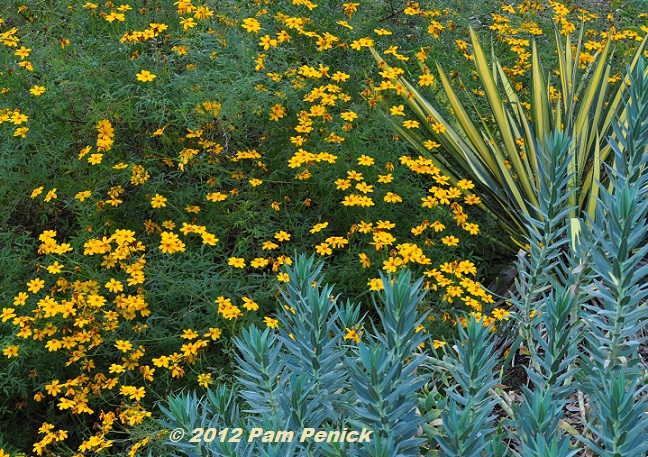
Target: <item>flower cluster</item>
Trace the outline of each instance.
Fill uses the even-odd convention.
[[[10,398],[40,419],[30,451],[37,455],[141,452],[154,438],[124,445],[120,435],[150,418],[154,400],[174,388],[209,386],[228,374],[210,370],[231,356],[229,339],[251,321],[275,329],[281,324],[270,315],[275,309],[275,287],[289,280],[281,268],[295,251],[313,251],[326,260],[355,293],[383,288],[376,270],[392,273],[408,268],[423,276],[433,299],[422,304],[438,322],[459,320],[456,310],[473,312],[487,325],[509,318],[507,307],[493,308],[494,299],[479,283],[480,264],[471,255],[487,226],[476,221],[482,201],[476,184],[467,179],[452,180],[428,156],[443,153],[442,145],[430,139],[418,152],[407,151],[401,138],[386,135],[378,106],[414,137],[425,128],[440,135],[450,127],[438,119],[414,120],[400,98],[407,91],[399,81],[413,61],[422,69],[414,80],[422,90],[439,90],[429,67],[432,46],[447,37],[461,62],[471,59],[470,47],[457,29],[451,9],[425,11],[417,2],[408,2],[392,28],[386,20],[378,27],[360,3],[318,4],[305,0],[224,5],[216,11],[188,0],[162,1],[159,6],[85,2],[57,12],[55,25],[22,6],[11,22],[0,19],[0,42],[6,55],[0,94],[0,132],[7,135],[2,147],[29,157],[60,145],[59,155],[51,153],[52,170],[40,170],[21,202],[25,208],[22,226],[28,227],[36,247],[31,254],[29,277],[20,278],[2,308],[2,366],[30,382],[17,388]],[[557,3],[524,1],[493,14],[490,28],[514,55],[505,69],[523,91],[532,36],[544,33],[543,16],[567,34],[574,32],[575,15],[592,24],[596,15]],[[68,21],[101,44],[86,50],[83,37],[64,38],[64,28],[49,50],[52,62],[73,65],[80,81],[71,81],[34,49],[46,45],[39,35]],[[587,30],[582,65],[591,62],[607,37],[630,43],[640,38],[637,31]],[[79,71],[94,54],[98,66],[105,64],[112,80],[76,92],[71,88],[96,75]],[[415,48],[398,26],[421,20],[432,45]],[[374,46],[386,56],[375,79],[361,76],[363,59]],[[354,345],[364,337],[360,328],[346,328],[344,339]]]

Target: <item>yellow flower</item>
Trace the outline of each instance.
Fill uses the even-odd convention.
[[[472,194],[474,195],[469,195],[465,197],[464,198],[465,203],[469,205],[481,204],[481,199],[479,196]]]
[[[268,259],[262,258],[256,258],[251,261],[251,267],[256,268],[262,268],[268,265],[269,263]]]
[[[27,115],[20,113],[20,111],[19,110],[15,110],[12,115],[10,122],[14,124],[15,125],[19,125],[29,120],[29,118]]]
[[[181,337],[181,338],[191,340],[196,338],[200,335],[191,329],[185,329],[182,334]]]
[[[210,337],[213,341],[219,339],[222,333],[222,331],[218,328],[209,328],[209,331],[202,336],[206,337]]]
[[[60,402],[58,404],[59,409],[61,410],[70,409],[74,407],[77,403],[76,401],[68,399],[69,398],[62,398]]]
[[[442,243],[448,246],[454,246],[458,245],[460,240],[457,238],[451,235],[443,238],[441,239]]]
[[[465,223],[463,227],[465,229],[464,230],[468,231],[471,235],[475,235],[479,233],[479,227],[477,224],[473,223]]]
[[[388,192],[384,197],[384,201],[388,202],[389,203],[398,203],[403,201],[402,197],[392,192]]]
[[[21,306],[25,305],[28,294],[24,292],[19,292],[17,296],[14,297],[14,302],[12,303],[16,306]]]
[[[34,295],[44,287],[45,281],[39,278],[35,278],[27,283],[28,291],[33,293]]]
[[[137,80],[141,81],[142,82],[148,82],[153,81],[156,77],[156,75],[151,73],[151,72],[146,70],[142,70],[141,72],[136,74]]]
[[[356,189],[366,194],[366,193],[373,192],[373,186],[370,185],[365,182],[361,182],[355,185]]]
[[[120,391],[121,394],[137,401],[141,400],[145,395],[145,388],[141,387],[137,388],[133,386],[121,386]]]
[[[222,201],[226,199],[227,199],[228,195],[220,192],[214,192],[216,193],[211,193],[207,194],[206,199],[213,202]]]
[[[464,190],[468,190],[474,188],[475,186],[473,182],[469,180],[465,179],[461,179],[461,180],[457,182],[457,187],[458,187]]]
[[[237,268],[241,269],[245,267],[246,264],[245,259],[241,258],[234,257],[230,257],[228,261],[228,265]]]
[[[55,261],[53,264],[47,267],[46,266],[47,271],[51,274],[58,274],[63,269],[64,265],[58,263],[58,261]]]
[[[198,375],[197,380],[199,385],[206,388],[211,384],[213,383],[213,381],[211,377],[211,374],[203,374],[205,373]]]
[[[271,318],[267,316],[265,318],[264,316],[264,321],[267,326],[267,327],[275,329],[279,327],[278,326],[279,321],[276,319]]]
[[[362,181],[363,178],[362,173],[357,172],[354,170],[348,170],[347,173],[349,179],[357,181]]]
[[[122,352],[127,352],[133,348],[133,344],[128,341],[124,340],[117,340],[114,345],[115,347],[116,348]]]
[[[391,273],[396,272],[397,268],[403,264],[403,262],[401,258],[397,257],[389,257],[387,260],[383,261],[383,268],[386,272]]]
[[[426,149],[431,150],[435,149],[441,146],[442,145],[431,140],[428,140],[423,143],[423,144]]]
[[[29,71],[33,71],[33,67],[30,61],[22,61],[18,63],[19,67],[24,68],[25,68]]]
[[[404,109],[404,105],[396,105],[398,106],[394,106],[390,107],[390,113],[395,116],[405,116]]]
[[[140,367],[140,372],[143,376],[145,380],[149,381],[153,381],[154,379],[154,375],[155,369],[147,365],[145,365]]]
[[[30,54],[32,50],[31,48],[25,48],[24,46],[20,46],[22,47],[18,49],[14,52],[14,55],[21,57],[21,60],[23,60],[30,55]]]
[[[103,154],[99,153],[93,153],[95,154],[91,154],[88,158],[88,163],[90,163],[92,165],[96,165],[102,162]]]
[[[260,23],[257,19],[253,18],[246,18],[242,23],[242,27],[249,33],[253,32],[257,33],[259,32],[261,28],[261,24]]]
[[[244,303],[243,306],[246,310],[253,311],[257,311],[259,307],[258,304],[251,299],[247,297],[243,297],[242,299]]]
[[[431,85],[434,81],[434,79],[432,75],[428,74],[424,74],[419,77],[419,86],[427,86]]]
[[[31,194],[30,197],[30,199],[34,199],[36,197],[41,194],[44,188],[45,187],[41,186],[39,187],[34,189]]]
[[[358,334],[356,329],[352,329],[346,328],[347,332],[347,333],[344,338],[345,340],[350,339],[357,343],[361,342],[360,341],[360,335]]]
[[[53,380],[50,384],[46,385],[45,388],[49,395],[53,396],[57,396],[61,391],[63,386],[60,385],[58,380]]]
[[[274,238],[281,242],[284,241],[289,241],[291,236],[290,234],[284,231],[279,231],[281,232],[275,233]]]
[[[82,191],[75,194],[74,198],[80,201],[81,202],[85,201],[85,199],[90,197],[91,195],[91,191],[87,190],[88,191]]]
[[[39,96],[43,94],[46,90],[47,89],[43,86],[34,85],[30,90],[30,93],[35,96]]]
[[[358,161],[359,165],[369,166],[373,165],[375,161],[374,160],[373,158],[364,154],[358,158]]]
[[[110,292],[115,293],[120,292],[124,290],[124,288],[123,284],[119,281],[118,281],[113,278],[111,278],[105,285],[105,286]]]
[[[275,243],[271,241],[265,241],[262,246],[262,250],[273,250],[278,248],[280,246]]]
[[[2,308],[2,322],[6,322],[10,319],[12,319],[16,317],[16,313],[13,311],[17,311],[13,308]]]
[[[325,255],[329,255],[333,252],[328,243],[324,242],[315,246],[315,249],[317,253],[323,256]]]
[[[445,126],[439,123],[435,123],[431,126],[434,131],[439,134],[442,133],[446,132],[446,130]]]
[[[166,207],[166,204],[167,198],[159,194],[156,194],[151,200],[151,205],[153,208],[157,208]]]
[[[17,137],[19,136],[22,138],[26,138],[26,134],[29,130],[29,128],[25,127],[20,127],[22,128],[17,128],[14,132],[13,136]]]
[[[408,128],[406,129],[418,128],[420,125],[418,121],[414,120],[407,120],[402,123],[403,127]]]
[[[445,227],[441,222],[437,221],[436,221],[431,224],[431,225],[435,231],[436,232],[444,231]]]
[[[345,179],[339,178],[333,183],[335,184],[337,189],[340,190],[345,190],[351,186],[351,183],[349,179]]]
[[[62,347],[62,342],[58,340],[54,339],[50,340],[50,342],[49,340],[45,346],[48,350],[48,352],[55,352]]]
[[[371,264],[371,262],[368,256],[364,253],[361,253],[357,256],[359,256],[360,261],[363,268],[368,268]]]
[[[83,158],[92,148],[92,146],[88,145],[80,150],[78,158],[79,160]]]
[[[113,12],[112,13],[106,16],[105,15],[105,20],[112,23],[116,20],[120,22],[126,21],[125,20],[125,15],[121,13]]]
[[[57,188],[53,188],[47,193],[44,199],[45,202],[48,202],[52,200],[57,198],[57,193],[56,195]]]
[[[309,232],[312,234],[313,233],[321,232],[320,231],[328,226],[328,222],[322,222],[324,223],[320,223],[316,224]]]
[[[216,235],[206,232],[205,232],[201,234],[201,235],[203,242],[203,244],[214,245],[220,240],[214,236]]]
[[[196,26],[197,25],[194,19],[195,18],[190,18],[182,19],[181,17],[180,24],[183,25],[183,30],[185,31]]]
[[[370,290],[372,291],[376,291],[383,290],[384,286],[382,280],[379,278],[373,278],[368,281],[368,285]]]
[[[447,344],[446,342],[435,339],[433,341],[433,345],[434,349],[438,349],[446,345]]]
[[[14,357],[18,357],[19,351],[19,346],[15,345],[11,345],[13,346],[9,346],[4,349],[3,350],[3,355],[4,355],[8,358]]]
[[[499,320],[509,320],[509,317],[510,313],[508,310],[500,308],[495,308],[492,313],[493,317],[494,317]]]

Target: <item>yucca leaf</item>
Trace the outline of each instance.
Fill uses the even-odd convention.
[[[509,123],[504,104],[495,81],[495,78],[491,71],[475,32],[471,28],[470,33],[473,46],[473,54],[477,72],[489,102],[492,112],[494,118],[509,158],[513,163],[516,169],[522,168],[517,155],[516,140],[511,131],[511,127]],[[528,195],[532,195],[533,193],[529,183],[522,182],[522,186]],[[505,159],[497,147],[490,150],[500,155],[500,159]]]
[[[548,100],[548,88],[543,76],[542,67],[539,57],[535,41],[532,44],[531,102],[532,116],[534,124],[534,133],[537,138],[544,138],[549,134],[552,127],[551,120],[550,104]],[[532,158],[535,158],[535,154],[531,154]],[[537,163],[534,168],[537,169]]]

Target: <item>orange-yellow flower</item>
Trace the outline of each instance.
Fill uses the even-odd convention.
[[[253,300],[247,297],[243,297],[242,299],[244,303],[243,306],[246,310],[252,311],[256,311],[259,307],[257,303]]]
[[[313,227],[309,232],[311,233],[315,233],[320,232],[320,231],[328,226],[328,222],[322,222],[324,223],[319,223],[314,226]]]
[[[44,287],[45,281],[39,278],[34,278],[34,279],[30,281],[27,283],[28,291],[33,293],[35,294],[39,291]]]
[[[347,332],[347,333],[344,338],[345,340],[349,339],[355,341],[353,342],[359,343],[360,341],[360,336],[357,331],[356,329],[352,329],[346,328]]]
[[[460,240],[457,238],[451,235],[450,235],[443,238],[441,239],[442,243],[448,246],[454,246],[458,245]]]
[[[274,238],[281,242],[284,241],[289,241],[291,236],[290,234],[284,231],[280,231],[280,232],[275,233]]]
[[[166,205],[167,198],[159,194],[156,194],[151,200],[151,206],[154,208],[158,208],[165,207]]]
[[[19,346],[13,345],[9,346],[4,349],[3,350],[3,354],[8,358],[14,357],[18,357],[19,350]]]
[[[245,259],[241,258],[234,257],[230,257],[228,261],[228,265],[233,267],[236,268],[244,268],[246,264]]]
[[[43,86],[34,85],[30,90],[30,93],[35,96],[39,96],[43,94],[46,90],[47,89]]]
[[[445,126],[439,123],[435,123],[431,126],[434,131],[439,134],[442,133],[446,132],[446,130]]]
[[[427,86],[431,85],[434,81],[434,79],[432,75],[428,74],[424,74],[419,77],[419,83],[418,81],[419,86]]]
[[[147,70],[142,70],[141,72],[136,74],[137,80],[143,82],[148,82],[153,81],[156,77],[156,75]]]
[[[375,160],[371,157],[364,154],[358,158],[358,161],[359,165],[368,166],[370,166],[374,164]]]
[[[395,116],[397,115],[400,116],[405,116],[404,109],[404,105],[398,105],[390,107],[390,113]]]
[[[124,340],[117,340],[114,346],[119,350],[122,352],[127,352],[133,348],[133,344],[128,341]]]
[[[256,33],[260,31],[261,27],[260,23],[257,19],[253,18],[247,18],[243,21],[241,26],[249,33],[253,33],[252,32]]]

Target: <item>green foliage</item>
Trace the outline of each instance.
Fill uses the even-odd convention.
[[[424,366],[434,371],[452,375],[451,386],[445,390],[449,398],[438,404],[455,401],[461,406],[484,398],[484,390],[488,389],[489,400],[463,415],[460,408],[450,404],[443,416],[440,435],[427,435],[438,442],[444,455],[480,455],[481,448],[497,447],[487,451],[488,455],[507,455],[568,456],[577,455],[585,448],[601,456],[642,456],[648,451],[648,418],[645,413],[648,403],[645,391],[646,367],[639,354],[639,347],[647,341],[640,333],[645,329],[648,267],[645,262],[648,207],[648,71],[641,58],[634,70],[629,70],[628,97],[624,102],[625,116],[612,121],[615,135],[608,140],[614,155],[613,164],[604,166],[610,187],[602,188],[595,216],[588,221],[593,231],[580,233],[570,245],[570,191],[565,191],[572,174],[566,164],[572,159],[564,153],[570,140],[559,136],[547,139],[543,148],[545,178],[539,190],[538,220],[528,216],[530,256],[522,255],[517,263],[520,273],[516,296],[510,299],[516,310],[512,315],[519,335],[509,357],[519,352],[530,356],[526,369],[531,386],[523,388],[512,400],[503,389],[502,376],[493,367],[505,363],[500,357],[475,363],[475,347],[492,353],[492,339],[486,331],[474,332],[480,325],[470,320],[457,343],[456,350],[448,349],[442,360],[432,356]],[[496,400],[502,412],[499,422],[505,428],[504,439],[509,449],[502,451],[500,438],[478,442],[477,437],[485,437],[494,430],[488,419]],[[466,379],[478,379],[483,392],[468,396],[468,392],[480,392]],[[483,367],[489,368],[478,377],[476,372]],[[467,398],[456,395],[458,388]],[[578,411],[576,418],[568,411]]]
[[[406,1],[369,2],[355,15],[345,13],[342,3],[323,3],[314,10],[289,2],[176,2],[172,0],[124,2],[9,0],[0,3],[0,162],[4,168],[0,189],[0,252],[3,345],[0,349],[0,430],[11,430],[17,414],[25,426],[12,445],[31,452],[37,441],[43,452],[122,452],[133,444],[125,440],[133,426],[141,426],[157,399],[185,388],[234,382],[235,338],[248,323],[260,324],[276,307],[277,272],[292,252],[319,252],[331,265],[329,277],[344,294],[353,295],[364,312],[371,307],[368,281],[399,246],[420,248],[415,257],[409,253],[394,270],[408,263],[416,273],[467,258],[477,291],[478,259],[496,255],[486,221],[469,234],[456,220],[449,206],[421,206],[430,183],[399,161],[409,153],[406,143],[396,141],[360,94],[367,86],[364,75],[374,63],[369,54],[352,50],[348,44],[379,27],[391,27],[394,39],[408,43],[408,18],[401,13]],[[345,207],[336,180],[345,180],[353,169],[373,191],[374,207]],[[448,301],[430,310],[438,319],[429,325],[438,338],[455,330],[440,317],[465,303]],[[299,149],[332,154],[335,163],[310,159],[296,170],[288,162]],[[291,40],[265,50],[259,38],[286,31]],[[292,142],[299,119],[314,123],[313,130],[303,134],[304,146]],[[263,33],[248,33],[241,25],[250,18],[259,18]],[[308,20],[308,28],[292,28],[283,23],[282,16]],[[337,40],[327,49],[321,49],[310,30]],[[174,233],[179,243],[165,253],[161,233]],[[341,332],[355,322],[360,309],[348,308]],[[320,380],[325,385],[333,359],[321,359]],[[447,292],[441,287],[428,294],[424,308]],[[440,241],[449,234],[462,239],[459,245],[447,246]],[[131,230],[128,242],[115,243],[117,231]],[[386,244],[372,239],[373,231],[392,236]],[[317,78],[303,75],[300,68],[322,69]],[[330,106],[308,93],[328,92]],[[442,233],[426,228],[434,220],[446,227]],[[223,304],[228,302],[239,311],[224,317]],[[392,190],[403,202],[391,203],[383,199]],[[269,117],[277,105],[286,111],[278,120]],[[137,78],[143,70],[156,76],[149,82]],[[357,163],[363,154],[375,162],[370,165]],[[230,265],[232,257],[245,262],[244,268]],[[42,287],[29,288],[35,278],[44,281]],[[326,346],[315,348],[319,357],[329,352]],[[337,23],[352,18],[352,29]],[[44,422],[56,427],[40,434]],[[344,139],[327,141],[333,131]],[[94,243],[104,244],[97,252],[88,247]],[[73,311],[63,312],[61,306],[72,303]],[[360,182],[348,181],[352,193]],[[294,364],[310,359],[306,352]],[[91,295],[96,307],[85,306]]]
[[[622,294],[610,280],[643,266],[638,245],[626,255],[621,244],[610,274],[588,289],[595,277],[591,264],[611,258],[609,246],[563,225],[565,197],[578,200],[575,175],[564,181],[564,163],[542,155],[545,149],[559,156],[592,139],[555,137],[526,145],[538,149],[540,181],[533,182],[525,205],[544,217],[529,221],[532,257],[521,260],[520,339],[514,347],[534,357],[529,372],[534,391],[522,392],[536,406],[524,424],[498,422],[499,407],[511,417],[527,415],[505,396],[497,382],[495,343],[489,329],[471,320],[460,338],[484,344],[457,342],[457,350],[429,365],[447,370],[430,377],[423,353],[453,331],[457,308],[484,312],[482,325],[490,323],[492,298],[477,281],[507,257],[497,246],[510,247],[492,215],[470,206],[481,197],[457,167],[449,180],[402,137],[393,136],[375,106],[401,98],[376,90],[375,60],[364,48],[368,42],[399,63],[418,60],[424,72],[432,57],[458,74],[447,74],[454,87],[471,76],[467,26],[474,26],[483,40],[496,28],[494,12],[507,11],[520,29],[531,19],[546,29],[555,19],[539,2],[523,3],[516,11],[496,0],[417,4],[402,0],[362,2],[256,1],[197,2],[164,0],[117,2],[7,0],[0,2],[0,247],[0,334],[0,453],[26,451],[47,455],[165,453],[157,421],[150,418],[157,400],[173,396],[165,411],[185,426],[277,430],[319,427],[326,430],[371,429],[373,438],[369,444],[213,442],[201,450],[186,440],[177,444],[178,453],[218,452],[227,455],[401,455],[475,453],[482,433],[494,432],[484,452],[507,456],[509,444],[520,452],[563,452],[565,421],[553,420],[580,382],[594,389],[601,371],[618,362],[629,371],[625,378],[595,392],[582,387],[597,415],[584,439],[602,448],[626,450],[622,437],[609,435],[643,406],[624,402],[632,393],[628,379],[641,371],[625,323],[639,315],[641,273],[627,280],[638,287]],[[508,48],[518,31],[495,36],[493,47],[507,76],[525,67],[524,58]],[[622,239],[643,194],[628,189],[618,226],[601,227]],[[336,298],[311,256],[290,267],[290,254],[314,252],[328,260],[327,280],[354,302]],[[584,136],[589,117],[562,106],[562,120]],[[511,101],[510,118],[526,129],[520,108],[502,79],[500,99]],[[608,419],[600,392],[613,392],[623,407]],[[596,363],[591,370],[581,369],[572,347],[581,345]],[[639,147],[620,124],[616,131],[619,151]],[[560,83],[569,89],[578,72],[565,57]],[[628,44],[617,46],[617,57],[636,47],[621,23],[615,23]],[[588,323],[578,318],[582,306],[605,309]],[[602,17],[590,31],[599,38],[610,26]],[[477,112],[488,112],[490,97],[473,100]],[[564,252],[569,242],[572,252],[592,252],[574,261]],[[281,283],[278,322],[268,316],[277,310],[277,282]],[[224,386],[201,394],[185,393],[214,384]],[[538,37],[538,54],[545,54],[549,40]],[[599,112],[604,98],[594,98],[590,112]],[[248,20],[258,21],[259,31],[242,28]],[[519,442],[509,439],[510,426],[519,431]],[[378,269],[399,274],[372,278]],[[451,103],[438,109],[449,120]],[[431,87],[442,98],[445,87]],[[491,130],[495,144],[504,137]],[[614,213],[604,203],[600,214]],[[156,76],[145,82],[144,70]]]
[[[625,117],[623,99],[625,84],[611,88],[611,39],[607,41],[596,62],[584,69],[579,57],[584,53],[582,35],[574,49],[569,34],[564,44],[559,31],[555,32],[558,57],[559,90],[552,86],[544,73],[537,48],[533,46],[528,104],[499,61],[489,64],[477,33],[470,31],[476,73],[488,102],[486,110],[480,109],[474,101],[464,102],[439,63],[437,64],[442,90],[435,92],[436,104],[450,108],[453,116],[445,115],[404,77],[394,77],[393,81],[403,86],[402,96],[426,130],[425,134],[408,130],[390,118],[393,128],[420,153],[428,157],[455,182],[467,176],[474,180],[485,199],[483,207],[520,246],[523,237],[527,236],[525,217],[541,219],[542,213],[536,211],[539,182],[542,178],[539,162],[541,158],[537,143],[555,132],[564,132],[571,138],[569,170],[571,174],[569,188],[573,193],[570,198],[571,216],[593,215],[596,207],[602,164],[608,159],[610,147],[601,145],[601,139],[613,134],[612,121],[616,116]],[[431,154],[424,143],[430,139],[440,142],[445,154]],[[633,70],[646,45],[645,38],[634,52],[629,71]],[[383,58],[372,49],[376,61],[383,62]]]
[[[197,427],[213,427],[219,430],[240,424],[245,438],[233,448],[231,443],[214,442],[192,447],[187,443],[167,443],[191,455],[272,455],[274,451],[284,455],[369,456],[418,455],[419,427],[425,420],[417,411],[418,400],[416,393],[427,380],[416,372],[425,357],[417,348],[428,339],[426,333],[415,331],[425,316],[417,317],[416,309],[424,294],[421,290],[422,279],[412,285],[410,272],[403,270],[393,277],[382,277],[385,288],[379,295],[381,323],[385,333],[360,331],[359,308],[349,302],[343,303],[333,296],[331,286],[322,284],[322,265],[314,265],[314,258],[301,255],[287,271],[290,280],[282,291],[286,310],[280,315],[281,329],[278,334],[268,329],[261,331],[254,327],[244,330],[235,342],[239,351],[237,384],[200,399],[193,394],[170,398],[168,407],[161,408],[167,417],[165,424],[168,429],[180,427],[189,434]],[[297,438],[306,427],[322,430],[371,430],[371,441],[366,444],[301,441]],[[249,440],[249,434],[254,428],[266,431],[294,431],[296,436],[290,443],[267,444],[257,436]],[[358,343],[353,342],[351,329],[363,334]]]
[[[571,138],[560,132],[539,143],[538,219],[530,215],[526,219],[530,252],[519,255],[517,293],[510,298],[515,310],[511,315],[519,337],[510,349],[509,359],[523,353],[530,358],[525,368],[530,385],[512,393],[502,382],[507,362],[498,353],[492,328],[474,317],[467,318],[453,347],[444,346],[443,355],[416,356],[408,361],[422,340],[414,330],[419,323],[413,310],[422,297],[417,296],[420,282],[409,288],[410,276],[401,271],[395,279],[386,282],[378,313],[385,333],[366,334],[358,346],[341,351],[341,330],[357,319],[357,309],[347,304],[354,318],[340,326],[340,309],[332,298],[330,287],[320,285],[320,268],[302,256],[293,269],[283,297],[296,312],[287,311],[282,318],[281,338],[273,343],[269,333],[252,330],[239,339],[241,380],[249,390],[239,393],[252,407],[248,421],[261,414],[266,421],[291,412],[295,417],[278,422],[304,427],[304,418],[315,419],[317,424],[335,424],[348,418],[351,425],[371,424],[377,432],[372,447],[348,453],[327,448],[319,452],[325,455],[397,455],[399,445],[416,446],[428,455],[457,456],[576,456],[586,448],[600,456],[641,456],[648,452],[645,383],[646,368],[637,351],[647,338],[639,336],[645,325],[648,268],[646,264],[648,220],[648,71],[642,58],[630,75],[624,118],[613,119],[614,136],[608,139],[615,160],[604,168],[609,187],[602,186],[595,217],[589,217],[590,232],[570,232],[573,223],[570,182]],[[190,428],[189,418],[182,422],[181,406],[166,425]],[[303,370],[300,379],[321,380],[307,389],[285,370]],[[411,396],[419,390],[424,394],[418,403],[426,423],[415,414]],[[428,441],[412,440],[418,419]],[[327,379],[318,369],[322,359],[336,375]],[[318,396],[320,383],[333,392],[326,401]],[[400,407],[394,410],[387,400],[395,400]],[[190,402],[171,401],[190,409]],[[324,406],[310,409],[314,401]],[[330,313],[332,320],[321,317]]]
[[[497,359],[491,356],[495,351],[493,337],[489,327],[471,317],[466,323],[466,328],[459,326],[459,335],[456,346],[447,350],[443,361],[450,365],[448,373],[456,384],[446,390],[446,397],[437,407],[445,411],[441,416],[442,422],[442,433],[435,438],[441,450],[441,456],[480,456],[484,451],[491,456],[493,451],[489,442],[484,438],[492,435],[495,430],[495,417],[493,410],[497,403],[488,393],[497,383],[496,367]]]

